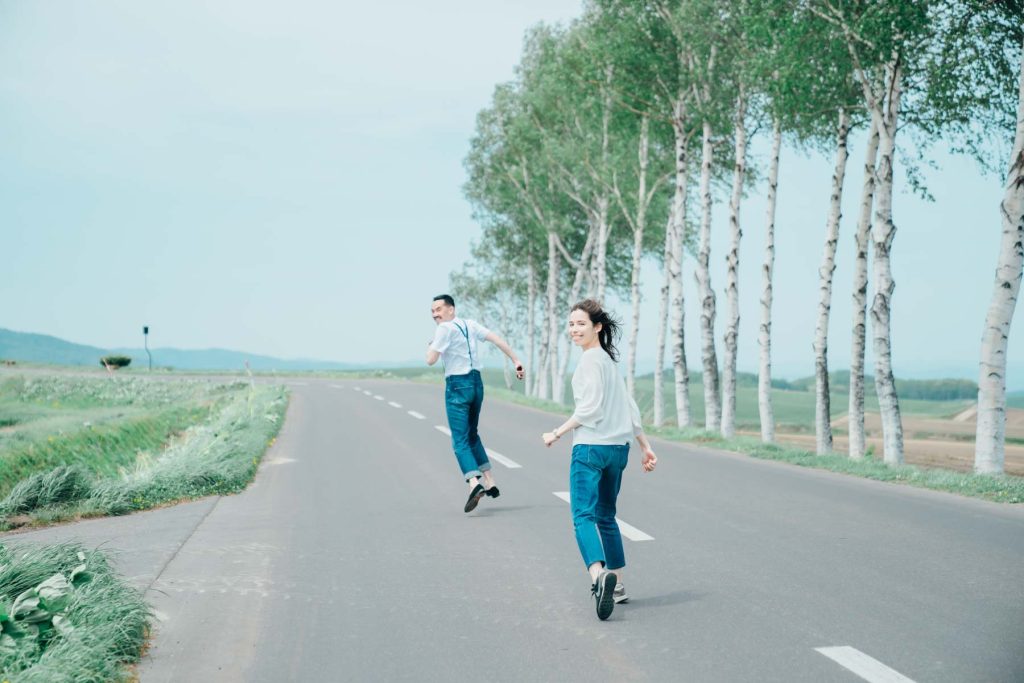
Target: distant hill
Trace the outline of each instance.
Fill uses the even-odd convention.
[[[132,367],[147,367],[148,360],[145,350],[136,348],[106,349],[73,343],[53,336],[19,332],[0,328],[0,359],[45,364],[80,366],[98,366],[100,357],[110,354],[126,355],[132,357]],[[185,350],[170,348],[152,348],[153,367],[169,367],[181,370],[243,370],[246,360],[254,370],[296,371],[301,370],[335,370],[356,369],[372,366],[364,364],[352,364],[306,359],[283,359],[222,349]],[[383,364],[373,364],[372,367],[383,367]]]

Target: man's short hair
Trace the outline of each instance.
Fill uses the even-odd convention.
[[[433,297],[433,301],[437,301],[439,300],[444,301],[445,304],[454,308],[455,304],[454,300],[449,294],[441,294]]]

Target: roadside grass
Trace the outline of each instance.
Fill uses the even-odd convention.
[[[647,428],[647,433],[670,441],[685,442],[708,447],[742,453],[756,458],[780,461],[800,466],[827,470],[881,481],[905,484],[1003,503],[1024,503],[1024,478],[1010,475],[982,475],[908,465],[892,467],[872,455],[859,460],[836,454],[820,456],[806,450],[775,444],[766,444],[753,437],[722,438],[719,434],[696,429]]]
[[[49,523],[86,516],[121,514],[179,500],[240,491],[250,482],[268,445],[275,439],[288,401],[284,388],[239,383],[213,384],[203,381],[172,382],[125,378],[50,377],[0,389],[0,396],[30,406],[44,405],[64,412],[39,419],[43,422],[81,416],[76,412],[121,405],[141,410],[128,419],[113,419],[100,426],[78,422],[77,430],[45,436],[36,429],[19,439],[0,444],[0,522],[0,529],[29,524]]]
[[[76,544],[61,544],[46,546],[6,546],[0,543],[0,679],[6,683],[103,682],[132,680],[126,665],[138,661],[147,632],[150,612],[140,592],[124,583],[113,570],[104,554],[98,551],[88,551]]]

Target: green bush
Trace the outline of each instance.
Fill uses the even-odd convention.
[[[110,367],[119,368],[128,366],[131,362],[131,358],[127,356],[123,356],[114,355],[100,358],[100,364],[105,367],[110,366]]]

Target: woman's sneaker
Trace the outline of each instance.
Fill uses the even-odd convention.
[[[599,575],[597,580],[592,587],[592,592],[595,599],[597,616],[601,620],[606,620],[611,614],[614,608],[614,593],[616,582],[616,575],[604,569]]]
[[[623,583],[618,583],[615,588],[613,594],[614,604],[621,604],[629,602],[629,598],[625,591]]]

